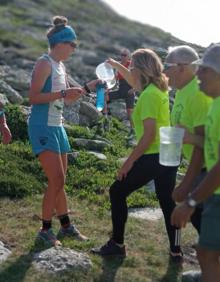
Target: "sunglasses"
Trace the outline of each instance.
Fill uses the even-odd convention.
[[[76,46],[78,46],[76,42],[64,42],[64,44],[68,44],[74,49],[78,47]]]
[[[129,56],[126,54],[121,54],[122,58],[123,57]]]
[[[164,63],[163,66],[164,67],[163,71],[166,71],[172,67],[177,66],[186,65],[190,65],[187,63]]]

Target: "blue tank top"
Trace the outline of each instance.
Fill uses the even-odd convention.
[[[63,118],[62,115],[63,113],[64,99],[62,98],[51,102],[42,104],[36,104],[32,105],[30,114],[28,122],[29,122],[29,125],[39,125],[58,126],[62,126],[62,122]],[[52,96],[54,92],[62,91],[61,90],[66,88],[66,73],[64,64],[61,62],[55,62],[49,55],[45,54],[37,60],[48,60],[51,66],[51,74],[47,79],[40,93],[51,93]]]

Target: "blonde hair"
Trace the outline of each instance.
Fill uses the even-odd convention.
[[[138,69],[140,72],[140,77],[142,89],[146,88],[150,83],[152,83],[157,86],[160,90],[165,91],[168,89],[168,81],[165,75],[162,71],[163,71],[163,66],[161,61],[157,54],[153,51],[149,49],[138,49],[132,53],[132,59],[134,67]]]
[[[49,37],[53,34],[60,31],[61,30],[68,24],[68,19],[66,17],[62,16],[54,16],[52,20],[53,21],[53,25],[52,26],[47,32],[47,37]]]

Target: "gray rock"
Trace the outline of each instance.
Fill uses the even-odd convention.
[[[156,221],[162,218],[163,214],[162,215],[162,210],[159,208],[130,208],[128,212],[129,212],[129,216],[136,218],[143,219],[145,220]]]
[[[96,108],[93,104],[83,101],[80,105],[80,109],[79,113],[86,116],[94,122],[98,120],[99,120],[99,119],[102,115]]]
[[[117,118],[122,121],[122,120],[126,120],[127,118],[126,105],[124,100],[122,99],[118,99],[116,100],[112,100],[110,104],[109,103],[109,108],[111,112],[111,115]]]
[[[145,185],[147,191],[151,192],[155,192],[155,187],[154,180],[153,180],[149,182]]]
[[[80,117],[78,113],[74,111],[64,111],[63,116],[65,120],[76,125],[79,125],[80,121]]]
[[[5,105],[8,103],[9,103],[9,102],[6,96],[5,95],[0,93],[0,104]]]
[[[0,92],[5,94],[10,102],[14,104],[21,104],[23,101],[23,99],[20,94],[16,91],[9,85],[4,81],[2,80],[0,80]]]
[[[5,246],[3,242],[0,241],[0,263],[1,263],[7,259],[8,257],[12,252]]]
[[[190,271],[184,272],[182,275],[182,282],[198,282],[202,281],[201,278],[201,272],[199,271],[192,270]]]
[[[79,115],[80,103],[82,102],[79,100],[74,103],[69,105],[65,105],[63,115],[64,119],[69,122],[74,124],[79,125],[80,118]]]
[[[88,153],[93,155],[97,157],[98,159],[103,160],[107,160],[107,158],[104,154],[93,151],[88,151]]]
[[[27,95],[30,85],[30,79],[31,77],[30,72],[25,71],[21,69],[17,70],[12,71],[11,70],[10,75],[6,76],[4,80],[9,85],[14,89],[18,91],[23,97],[27,97]]]
[[[95,140],[80,138],[75,138],[73,142],[75,144],[72,144],[82,149],[90,150],[100,152],[102,152],[106,147],[111,146],[107,142],[99,140]]]
[[[137,144],[137,140],[134,138],[127,141],[128,146],[133,147],[135,147]]]
[[[81,152],[75,151],[72,152],[67,154],[68,159],[68,163],[71,164],[73,164],[78,157],[79,157],[80,153]]]
[[[38,270],[42,272],[46,271],[52,273],[56,274],[60,274],[66,271],[81,271],[86,272],[92,267],[92,263],[90,259],[86,254],[74,251],[74,250],[67,248],[53,248],[55,247],[48,249],[39,253],[35,254],[33,262],[33,264],[36,268]]]
[[[91,119],[87,116],[82,114],[79,114],[79,125],[82,126],[86,126],[90,127],[93,123]]]

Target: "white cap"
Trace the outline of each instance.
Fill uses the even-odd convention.
[[[215,71],[220,74],[220,44],[212,44],[211,46],[207,48],[202,58],[202,59],[193,62],[193,64],[194,64],[206,67],[209,67]]]

